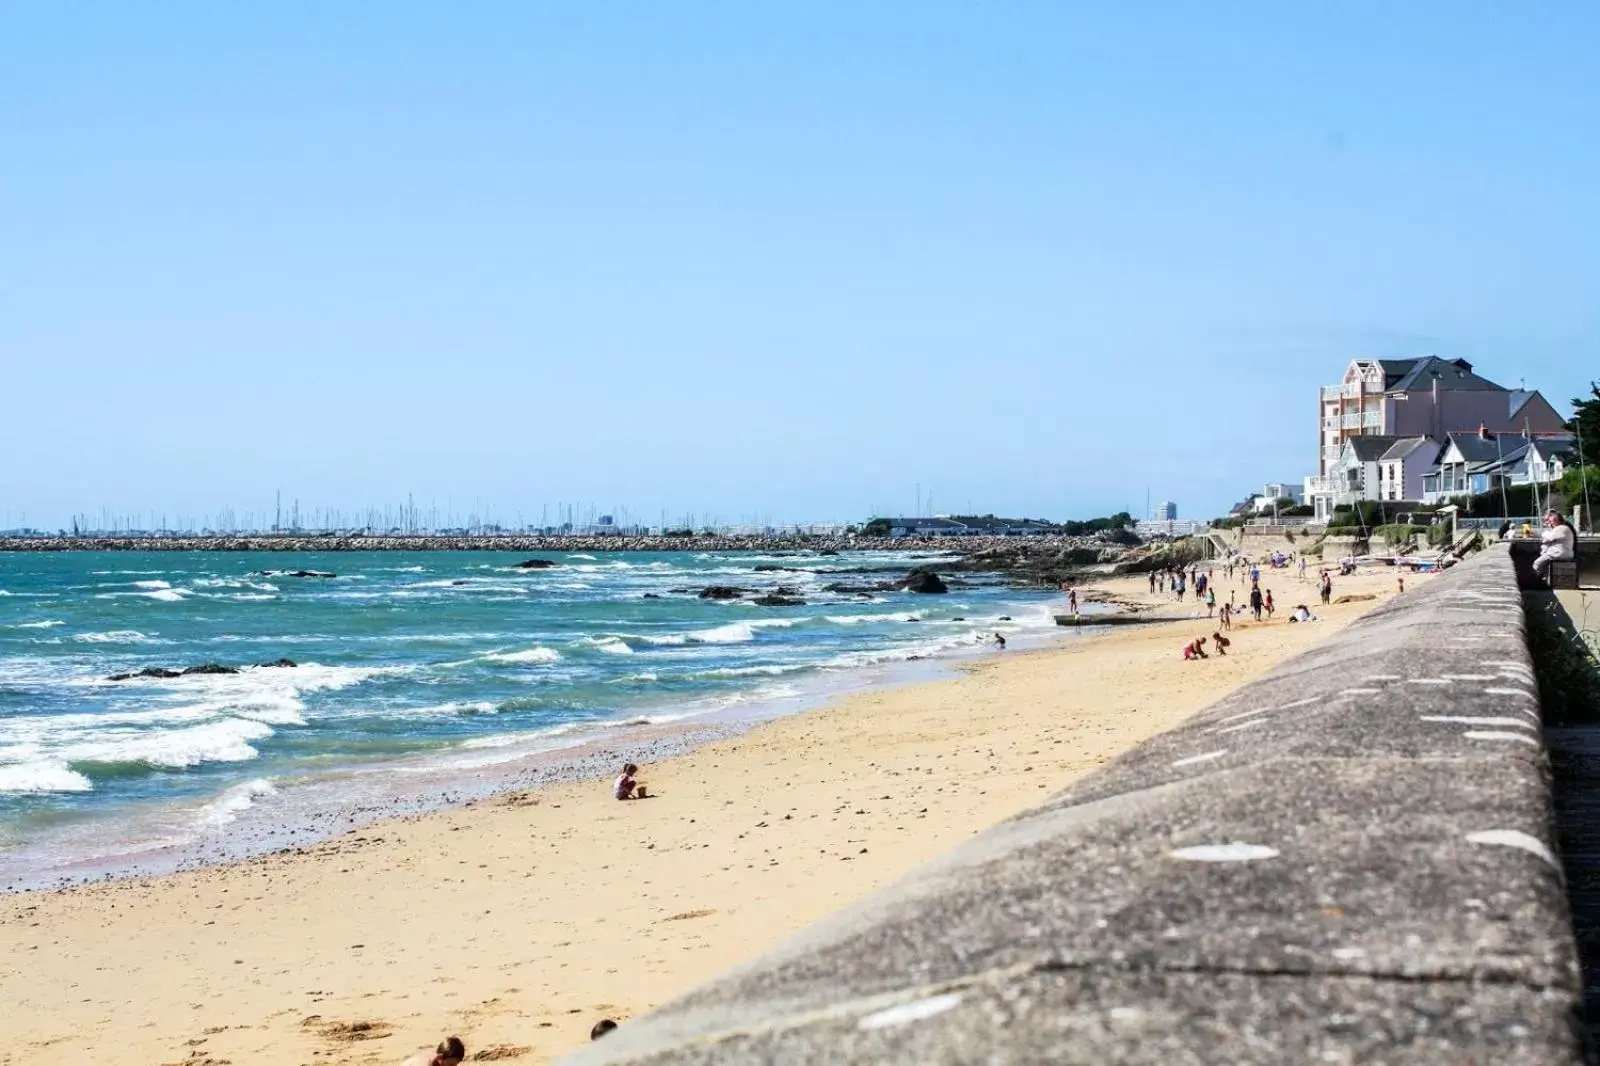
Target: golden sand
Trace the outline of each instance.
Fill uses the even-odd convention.
[[[1206,620],[1079,634],[1043,651],[997,652],[946,679],[860,693],[649,767],[640,775],[657,798],[618,804],[606,781],[564,785],[417,817],[382,821],[308,849],[194,873],[0,897],[0,998],[7,1023],[0,1064],[47,1061],[132,1066],[279,1066],[286,1063],[393,1063],[453,1032],[475,1053],[524,1066],[548,1061],[584,1042],[596,1019],[633,1017],[723,971],[1009,815],[1015,814],[1338,629],[1396,591],[1392,570],[1336,581],[1338,593],[1373,593],[1373,599],[1320,610],[1317,623],[1291,626],[1283,619],[1293,602],[1315,603],[1313,586],[1281,571],[1264,583],[1278,587],[1279,621],[1235,626],[1229,657],[1185,664],[1181,644],[1216,627]],[[1119,579],[1098,586],[1128,600],[1146,598],[1144,579]]]

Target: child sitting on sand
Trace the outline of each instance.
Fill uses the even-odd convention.
[[[1231,640],[1220,633],[1215,631],[1212,637],[1216,652],[1220,656],[1227,656],[1226,648],[1231,645]]]
[[[636,776],[639,771],[635,764],[629,763],[624,766],[621,774],[616,780],[614,786],[614,795],[617,800],[625,800],[641,798],[648,798],[645,788],[637,783]]]
[[[1207,658],[1204,647],[1207,638],[1201,637],[1184,646],[1183,651],[1183,657],[1185,661]]]
[[[450,1036],[440,1043],[434,1053],[430,1055],[425,1051],[406,1059],[401,1066],[460,1066],[465,1057],[465,1049],[463,1043],[458,1037]]]

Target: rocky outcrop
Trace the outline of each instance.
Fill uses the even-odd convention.
[[[552,561],[540,558],[532,558],[520,562],[516,565],[520,569],[544,569],[551,568],[558,565]]]
[[[750,602],[758,606],[786,607],[797,606],[805,606],[807,601],[800,598],[775,594],[770,594],[752,599]]]
[[[107,680],[118,681],[140,678],[171,679],[191,675],[223,675],[240,673],[239,668],[215,663],[206,663],[177,670],[158,667],[148,667],[137,671],[120,673],[108,676]]]
[[[913,571],[898,585],[906,591],[921,594],[940,594],[949,592],[948,586],[935,571],[924,569],[918,569]]]
[[[172,679],[195,675],[232,675],[241,673],[240,667],[212,662],[179,669],[159,667],[148,667],[135,671],[117,673],[106,677],[111,681],[122,681],[134,679]],[[257,664],[259,668],[296,668],[298,663],[285,657],[274,661]]]
[[[751,590],[728,586],[710,586],[698,592],[698,599],[725,600],[739,598]]]

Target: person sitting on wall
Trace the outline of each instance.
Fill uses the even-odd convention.
[[[1544,515],[1544,530],[1541,536],[1542,550],[1533,563],[1534,572],[1542,579],[1548,580],[1546,572],[1553,562],[1575,559],[1576,530],[1553,509]]]

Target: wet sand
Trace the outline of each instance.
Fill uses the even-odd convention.
[[[651,800],[620,804],[609,797],[609,780],[566,783],[503,795],[462,808],[379,821],[320,844],[208,870],[0,897],[0,1002],[7,1004],[8,1038],[0,1048],[0,1064],[51,1061],[198,1066],[393,1062],[451,1032],[491,1060],[542,1064],[581,1044],[599,1017],[625,1019],[673,997],[1044,797],[1333,632],[1395,592],[1395,573],[1381,570],[1336,582],[1336,593],[1374,594],[1377,598],[1321,610],[1315,624],[1290,625],[1283,619],[1294,602],[1315,603],[1314,586],[1280,570],[1262,583],[1276,589],[1278,622],[1236,625],[1229,657],[1184,664],[1178,648],[1216,627],[1205,619],[1074,635],[1044,651],[995,653],[952,678],[859,693],[643,769]],[[1148,599],[1143,578],[1100,583],[1124,601]]]

